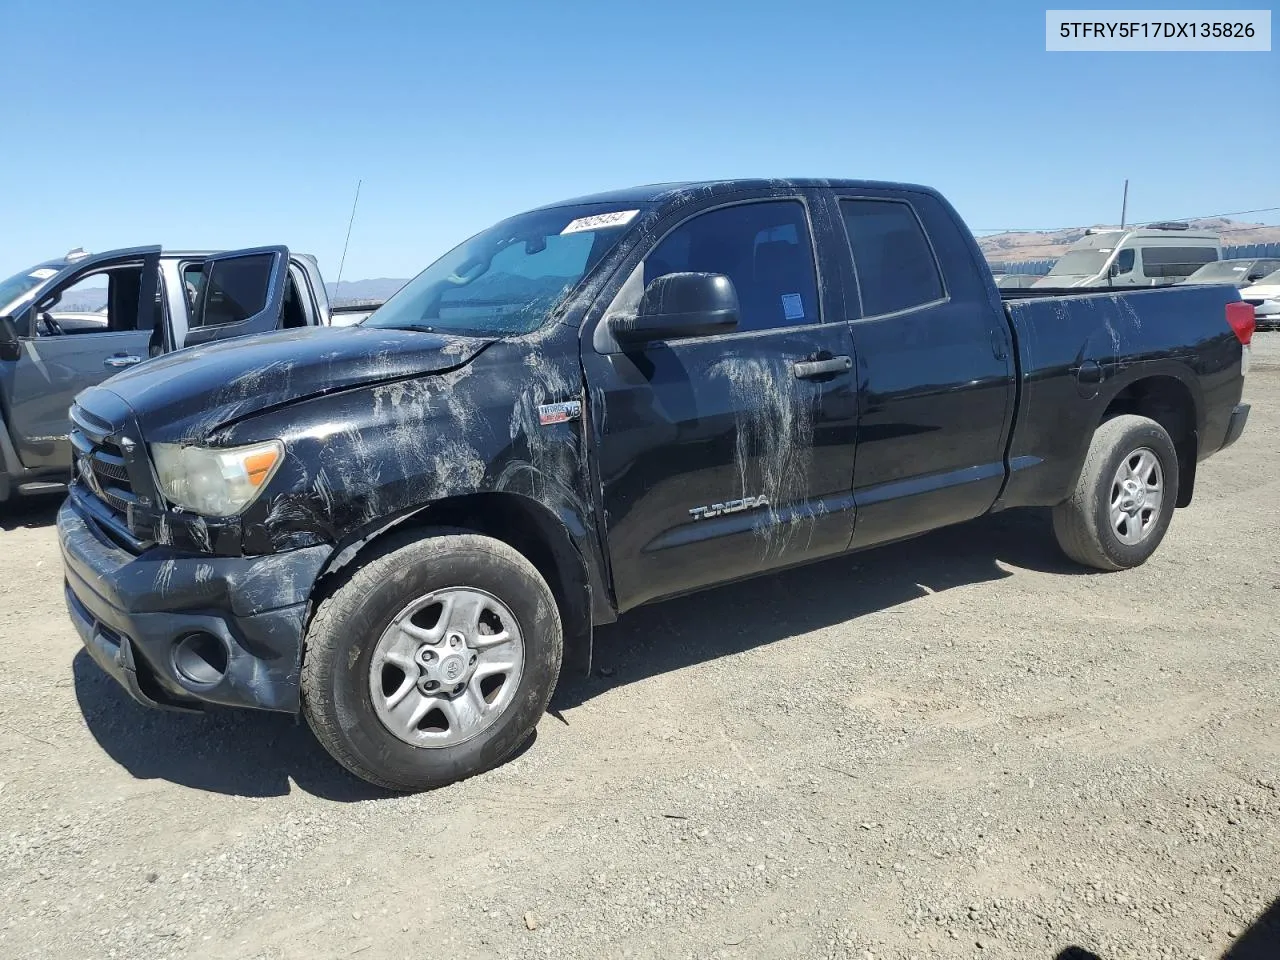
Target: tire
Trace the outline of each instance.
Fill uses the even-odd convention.
[[[319,603],[305,637],[301,677],[302,709],[317,739],[336,760],[357,776],[380,787],[407,792],[444,786],[500,765],[526,741],[544,712],[559,676],[563,644],[561,621],[552,591],[528,559],[502,541],[460,530],[436,529],[395,534]],[[478,647],[482,640],[514,635],[522,648],[519,666],[498,677],[498,693],[480,693],[481,685],[494,683],[494,674],[480,677],[490,659],[517,661],[511,639],[502,649]],[[449,675],[464,691],[426,692],[446,663],[453,669],[470,657],[472,674]],[[450,624],[467,618],[468,604],[483,607],[476,630]],[[450,710],[434,710],[410,724],[403,721],[428,701]],[[390,706],[407,682],[411,688],[397,704],[399,714]],[[469,722],[487,723],[459,741]],[[481,705],[474,697],[494,696],[493,705]],[[448,629],[448,634],[434,641],[422,637]],[[376,655],[380,666],[376,679],[370,671]],[[482,710],[495,711],[491,717],[475,722]],[[422,627],[437,608],[435,626]],[[396,676],[410,648],[408,668]],[[461,637],[463,641],[452,651],[448,645]]]
[[[1141,416],[1123,415],[1104,422],[1094,434],[1073,495],[1053,509],[1053,528],[1057,541],[1067,556],[1081,564],[1109,572],[1142,565],[1155,551],[1167,531],[1177,502],[1179,473],[1176,449],[1166,430],[1155,421]],[[1113,521],[1112,506],[1116,497],[1124,507],[1143,501],[1127,499],[1118,484],[1121,465],[1137,463],[1148,478],[1152,476],[1144,459],[1136,459],[1142,451],[1148,451],[1158,463],[1160,496],[1159,506],[1148,511],[1150,490],[1142,491],[1148,506],[1139,507],[1119,530]]]

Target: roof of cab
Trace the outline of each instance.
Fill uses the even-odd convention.
[[[1168,241],[1170,246],[1184,245],[1190,240],[1201,246],[1220,242],[1220,235],[1212,231],[1206,231],[1155,229],[1116,229],[1097,232],[1085,235],[1072,244],[1071,249],[1086,249],[1111,248],[1123,243],[1155,241],[1159,242]]]
[[[584,204],[629,203],[663,203],[687,198],[690,194],[699,193],[710,196],[749,190],[764,190],[784,188],[833,188],[838,189],[861,188],[891,189],[935,194],[932,188],[913,184],[849,179],[795,178],[758,179],[731,179],[658,183],[629,187],[571,198],[543,205],[537,210]]]

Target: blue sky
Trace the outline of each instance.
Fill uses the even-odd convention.
[[[1124,177],[1131,179],[1130,218],[1137,221],[1280,206],[1280,53],[1079,54],[1044,52],[1044,5],[826,2],[586,2],[393,3],[272,0],[195,5],[4,0],[0,14],[7,50],[0,68],[0,277],[80,244],[91,250],[141,244],[224,248],[281,242],[316,255],[334,280],[357,178],[364,182],[344,279],[411,275],[459,240],[509,213],[549,201],[632,183],[737,176],[844,176],[924,182],[942,189],[973,228],[1048,227],[1116,220]]]

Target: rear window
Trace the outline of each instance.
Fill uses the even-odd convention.
[[[1217,248],[1205,246],[1203,247],[1163,246],[1141,248],[1144,275],[1149,278],[1183,278],[1189,276],[1205,264],[1219,260]]]
[[[857,273],[864,316],[876,316],[905,310],[942,300],[944,291],[939,269],[921,224],[908,204],[895,201],[865,200],[840,200],[840,206]]]

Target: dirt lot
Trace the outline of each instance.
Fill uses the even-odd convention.
[[[1178,514],[1163,548],[1147,566],[1122,574],[1085,574],[1059,558],[1042,515],[1005,515],[896,546],[646,609],[599,633],[597,676],[563,686],[533,745],[500,771],[427,795],[389,798],[343,775],[291,718],[261,715],[175,716],[137,708],[86,659],[64,614],[51,503],[4,512],[0,536],[0,958],[395,958],[474,957],[1054,957],[1072,945],[1112,958],[1220,956],[1235,940],[1242,955],[1280,957],[1280,932],[1251,925],[1280,897],[1280,335],[1260,336],[1247,389],[1254,416],[1240,444],[1202,467],[1195,506]]]

